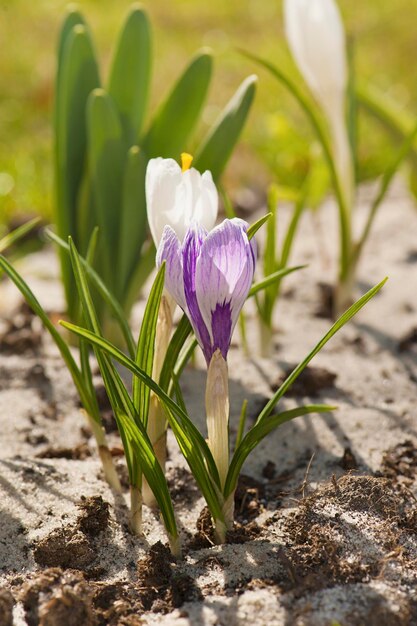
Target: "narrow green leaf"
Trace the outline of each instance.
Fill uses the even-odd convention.
[[[170,157],[178,159],[180,153],[186,150],[189,138],[200,116],[206,97],[211,78],[212,66],[212,57],[207,51],[197,53],[177,82],[157,113],[143,142],[143,148],[148,158],[161,156],[166,158]]]
[[[163,391],[168,392],[171,376],[178,361],[179,355],[187,339],[193,331],[187,317],[184,313],[172,337],[167,350],[159,380],[159,385]]]
[[[267,276],[263,279],[254,284],[251,288],[248,294],[248,298],[253,296],[260,291],[263,290],[269,286],[278,282],[285,276],[291,273],[305,268],[308,265],[302,265],[281,269]]]
[[[120,221],[120,233],[119,260],[118,264],[119,270],[119,280],[123,286],[123,293],[127,290],[132,276],[137,266],[141,264],[141,256],[142,248],[147,236],[147,220],[145,190],[146,159],[143,152],[136,146],[132,146],[128,152],[123,187]]]
[[[243,438],[244,433],[245,429],[247,413],[247,409],[248,401],[245,399],[242,404],[237,435],[236,437],[235,450],[237,450],[240,445]]]
[[[155,350],[159,348],[155,345],[155,341],[157,325],[162,295],[164,287],[165,271],[165,263],[163,263],[156,277],[149,295],[142,321],[137,347],[135,362],[150,378],[152,375]],[[133,377],[132,393],[133,403],[141,421],[146,429],[147,427],[150,397],[150,388],[142,381],[137,377]]]
[[[250,453],[260,442],[260,441],[272,431],[280,426],[284,423],[297,417],[315,412],[320,413],[328,412],[334,410],[336,407],[325,405],[308,405],[283,412],[279,414],[270,416],[266,419],[252,427],[237,447],[231,461],[224,489],[224,497],[226,498],[235,490],[240,472],[244,462]]]
[[[105,281],[119,298],[120,288],[117,265],[120,227],[119,218],[121,209],[123,180],[126,158],[126,153],[120,120],[114,104],[110,96],[102,89],[96,89],[90,95],[87,108],[89,163],[97,224],[101,232],[100,260],[99,266],[105,268]]]
[[[81,373],[73,357],[69,348],[53,324],[28,285],[12,266],[4,257],[0,255],[0,266],[14,283],[25,299],[33,311],[40,319],[58,348],[72,378],[78,392],[82,404],[91,417],[97,419],[92,401],[85,386]]]
[[[119,113],[125,137],[129,145],[135,144],[138,140],[143,124],[147,106],[149,93],[151,70],[151,33],[149,19],[142,7],[133,6],[128,14],[119,36],[112,61],[109,80],[108,91],[114,102]]]
[[[224,170],[229,159],[238,140],[250,110],[255,95],[256,89],[257,77],[253,75],[245,79],[226,106],[202,143],[197,152],[194,165],[201,173],[207,170],[211,171],[214,180],[217,181]]]
[[[220,481],[217,469],[211,453],[205,440],[183,410],[162,390],[160,386],[143,372],[135,363],[109,342],[100,336],[88,330],[66,322],[60,322],[64,327],[87,340],[123,365],[147,384],[152,391],[158,396],[165,409],[167,419],[177,440],[179,446],[205,498],[211,513],[215,519],[224,519],[219,499]]]
[[[16,228],[11,232],[4,236],[0,241],[0,253],[4,252],[8,248],[15,244],[18,240],[22,238],[36,226],[40,222],[40,218],[36,217],[29,221]]]
[[[109,309],[113,314],[118,323],[126,343],[129,353],[132,358],[134,357],[136,348],[131,331],[123,311],[118,302],[108,289],[102,280],[92,267],[88,264],[86,260],[80,257],[81,262],[86,270],[93,285],[104,301],[108,305]],[[52,231],[46,228],[45,233],[48,238],[62,249],[69,255],[69,245],[65,242]]]
[[[263,259],[263,272],[265,276],[271,274],[277,270],[277,254],[276,249],[277,245],[276,238],[277,218],[278,198],[278,190],[275,185],[271,185],[268,194],[268,211],[271,217],[268,220],[266,224],[266,238]]]
[[[369,302],[380,290],[387,280],[387,277],[366,293],[356,302],[334,323],[330,329],[307,356],[293,371],[275,393],[269,402],[265,406],[257,418],[256,424],[260,423],[264,419],[268,417],[277,403],[282,397],[312,359],[337,332]]]
[[[271,213],[267,213],[267,214],[258,219],[257,221],[250,225],[247,231],[247,235],[249,240],[253,238],[257,231],[270,219],[271,215]]]
[[[55,218],[58,234],[65,239],[69,234],[77,239],[77,229],[76,225],[77,205],[83,178],[86,159],[87,132],[86,127],[86,105],[88,97],[92,90],[98,87],[100,83],[98,68],[92,41],[89,32],[84,25],[77,23],[69,30],[69,25],[79,19],[75,13],[64,26],[61,38],[55,95],[54,133],[55,137],[55,171],[56,205]],[[72,317],[72,302],[74,293],[74,282],[69,261],[66,255],[60,254],[61,268],[69,313]]]

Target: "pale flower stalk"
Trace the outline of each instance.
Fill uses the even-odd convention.
[[[346,93],[348,77],[345,34],[340,12],[334,0],[284,0],[284,16],[286,37],[293,56],[300,71],[314,96],[322,108],[328,120],[332,138],[334,160],[347,207],[352,207],[354,182],[351,150],[346,121]]]
[[[145,186],[148,222],[155,245],[158,247],[166,225],[170,226],[181,242],[192,223],[200,224],[208,230],[212,229],[217,218],[218,208],[218,193],[210,172],[206,171],[202,174],[191,166],[192,156],[184,152],[181,156],[182,166],[172,159],[154,158],[149,161],[146,174]],[[152,377],[158,383],[172,331],[172,321],[176,305],[175,301],[165,289],[161,301],[155,339],[155,356]],[[166,417],[157,397],[151,392],[148,420],[148,434],[161,467],[165,469],[166,453]],[[156,500],[145,480],[143,486],[143,500],[149,506],[156,506]]]
[[[157,255],[157,266],[166,263],[165,286],[167,290],[187,315],[206,360],[208,369],[206,388],[206,410],[208,443],[219,474],[221,491],[224,487],[229,467],[229,403],[227,357],[234,328],[252,283],[256,260],[256,242],[247,238],[247,223],[239,219],[225,220],[210,232],[198,225],[191,226],[182,242],[171,227],[166,225]],[[221,542],[225,540],[225,533],[233,524],[233,494],[222,505],[223,520],[214,520],[217,539]]]

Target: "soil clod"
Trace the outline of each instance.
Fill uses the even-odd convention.
[[[50,446],[46,448],[37,454],[36,455],[37,458],[46,459],[58,459],[79,460],[83,460],[91,456],[91,451],[86,443],[82,443],[73,447],[56,447]]]
[[[355,470],[358,468],[358,464],[354,455],[350,447],[345,447],[344,452],[339,464],[345,471],[350,471]]]
[[[78,506],[81,512],[78,518],[77,523],[80,530],[85,534],[94,536],[103,531],[108,527],[110,518],[109,508],[109,504],[103,500],[102,496],[91,496],[91,497],[83,499]]]
[[[34,549],[34,556],[35,560],[39,565],[47,567],[56,567],[82,569],[91,564],[94,560],[96,555],[90,544],[90,542],[86,535],[76,528],[71,526],[67,526],[54,530],[48,535],[37,543]]]
[[[13,626],[13,613],[14,599],[11,593],[7,589],[0,588],[0,626]]]

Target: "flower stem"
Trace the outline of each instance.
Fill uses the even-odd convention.
[[[208,435],[208,444],[211,451],[219,473],[221,488],[224,487],[225,482],[229,465],[229,435],[228,431],[229,409],[228,374],[227,364],[220,351],[216,350],[210,362],[207,375],[206,393],[205,397],[206,405],[206,415]]]

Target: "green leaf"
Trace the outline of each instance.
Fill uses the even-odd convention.
[[[224,489],[224,495],[225,499],[235,490],[240,472],[244,462],[250,453],[260,442],[265,437],[273,430],[279,427],[284,423],[297,417],[315,412],[320,413],[331,411],[337,408],[327,405],[308,405],[283,412],[279,414],[271,416],[252,427],[237,447],[231,461]]]
[[[165,269],[165,261],[158,272],[149,295],[142,321],[138,342],[135,362],[150,378],[152,375],[155,349],[159,348],[155,345],[155,341],[157,325],[161,302],[161,297],[164,289]],[[150,396],[150,390],[148,386],[138,378],[134,376],[133,380],[132,393],[133,403],[141,421],[146,429],[148,419]]]
[[[120,305],[116,299],[111,293],[99,276],[87,261],[80,256],[80,260],[88,274],[93,285],[104,301],[108,306],[118,323],[124,338],[131,357],[135,355],[136,346],[130,329]],[[46,229],[45,233],[47,237],[65,251],[69,255],[70,250],[69,245],[56,235],[53,231]]]
[[[53,324],[30,288],[24,280],[4,257],[0,255],[0,266],[13,282],[21,293],[32,310],[40,319],[58,348],[76,387],[82,404],[90,416],[97,421],[100,422],[99,416],[96,414],[93,401],[86,388],[80,371],[73,357],[69,348]]]
[[[208,170],[212,173],[214,181],[217,181],[224,170],[229,159],[238,140],[250,110],[255,95],[256,89],[257,77],[253,75],[245,79],[226,106],[202,143],[197,152],[195,159],[194,166],[201,172]]]
[[[15,244],[18,240],[22,238],[36,226],[40,222],[40,218],[36,217],[29,221],[16,228],[11,232],[4,236],[0,241],[0,253],[4,252],[8,248]]]
[[[313,104],[298,87],[294,81],[278,68],[271,63],[257,56],[247,52],[241,51],[243,55],[263,67],[275,77],[279,82],[283,84],[296,100],[306,115],[311,125],[322,148],[332,179],[333,186],[337,201],[339,210],[340,230],[340,277],[342,280],[349,269],[349,261],[351,250],[351,218],[349,210],[345,202],[341,185],[333,158],[330,142],[325,130]]]
[[[177,440],[179,446],[198,484],[215,519],[224,519],[219,499],[220,479],[212,455],[205,440],[183,410],[162,390],[160,386],[142,371],[133,360],[129,358],[117,348],[97,334],[67,322],[60,322],[64,327],[87,340],[123,365],[142,380],[158,397],[165,408],[167,419]]]
[[[155,157],[171,157],[177,159],[183,151],[187,149],[189,138],[200,116],[207,94],[211,78],[212,66],[212,56],[207,52],[200,52],[192,60],[177,82],[157,113],[143,142],[143,148],[148,158]]]
[[[253,238],[257,231],[270,219],[271,215],[271,213],[267,213],[267,214],[263,216],[251,225],[249,227],[247,231],[247,235],[249,240]]]
[[[134,5],[130,11],[121,30],[112,61],[109,80],[108,91],[114,102],[119,113],[125,137],[129,146],[137,143],[143,124],[148,101],[151,71],[151,33],[149,19],[143,8]]]
[[[168,392],[172,374],[177,363],[181,351],[187,339],[193,331],[187,317],[184,313],[172,337],[167,350],[159,380],[159,385],[163,391]]]
[[[263,279],[254,284],[251,288],[248,294],[248,298],[253,296],[260,291],[265,289],[269,286],[275,284],[281,280],[285,276],[291,273],[305,268],[308,265],[302,265],[281,269],[267,276]]]
[[[55,138],[55,173],[56,203],[55,220],[59,236],[66,238],[69,234],[77,239],[77,229],[76,225],[77,205],[85,169],[87,136],[85,111],[88,97],[92,90],[99,86],[100,82],[97,63],[90,35],[86,27],[76,22],[82,18],[74,13],[64,25],[61,37],[55,94],[54,134]],[[72,304],[74,293],[74,282],[69,261],[66,255],[62,254],[60,256],[62,274],[69,314],[73,317]],[[69,25],[75,23],[69,31]]]
[[[119,280],[123,286],[123,294],[128,290],[130,280],[137,266],[141,264],[141,251],[147,236],[147,220],[145,190],[146,159],[143,152],[136,146],[132,146],[128,152],[123,187],[120,221],[120,231],[119,260],[118,264],[119,270]]]
[[[256,424],[260,423],[264,419],[268,417],[277,403],[314,357],[337,332],[369,302],[380,290],[387,280],[387,277],[366,293],[345,312],[332,326],[329,330],[308,355],[291,373],[275,393],[269,402],[265,406],[257,418]]]
[[[87,109],[89,162],[97,225],[101,232],[100,261],[99,266],[105,268],[105,278],[107,282],[118,297],[120,293],[117,264],[120,228],[119,219],[121,210],[123,179],[126,157],[125,147],[120,120],[114,104],[110,96],[102,89],[95,89],[89,97]]]

